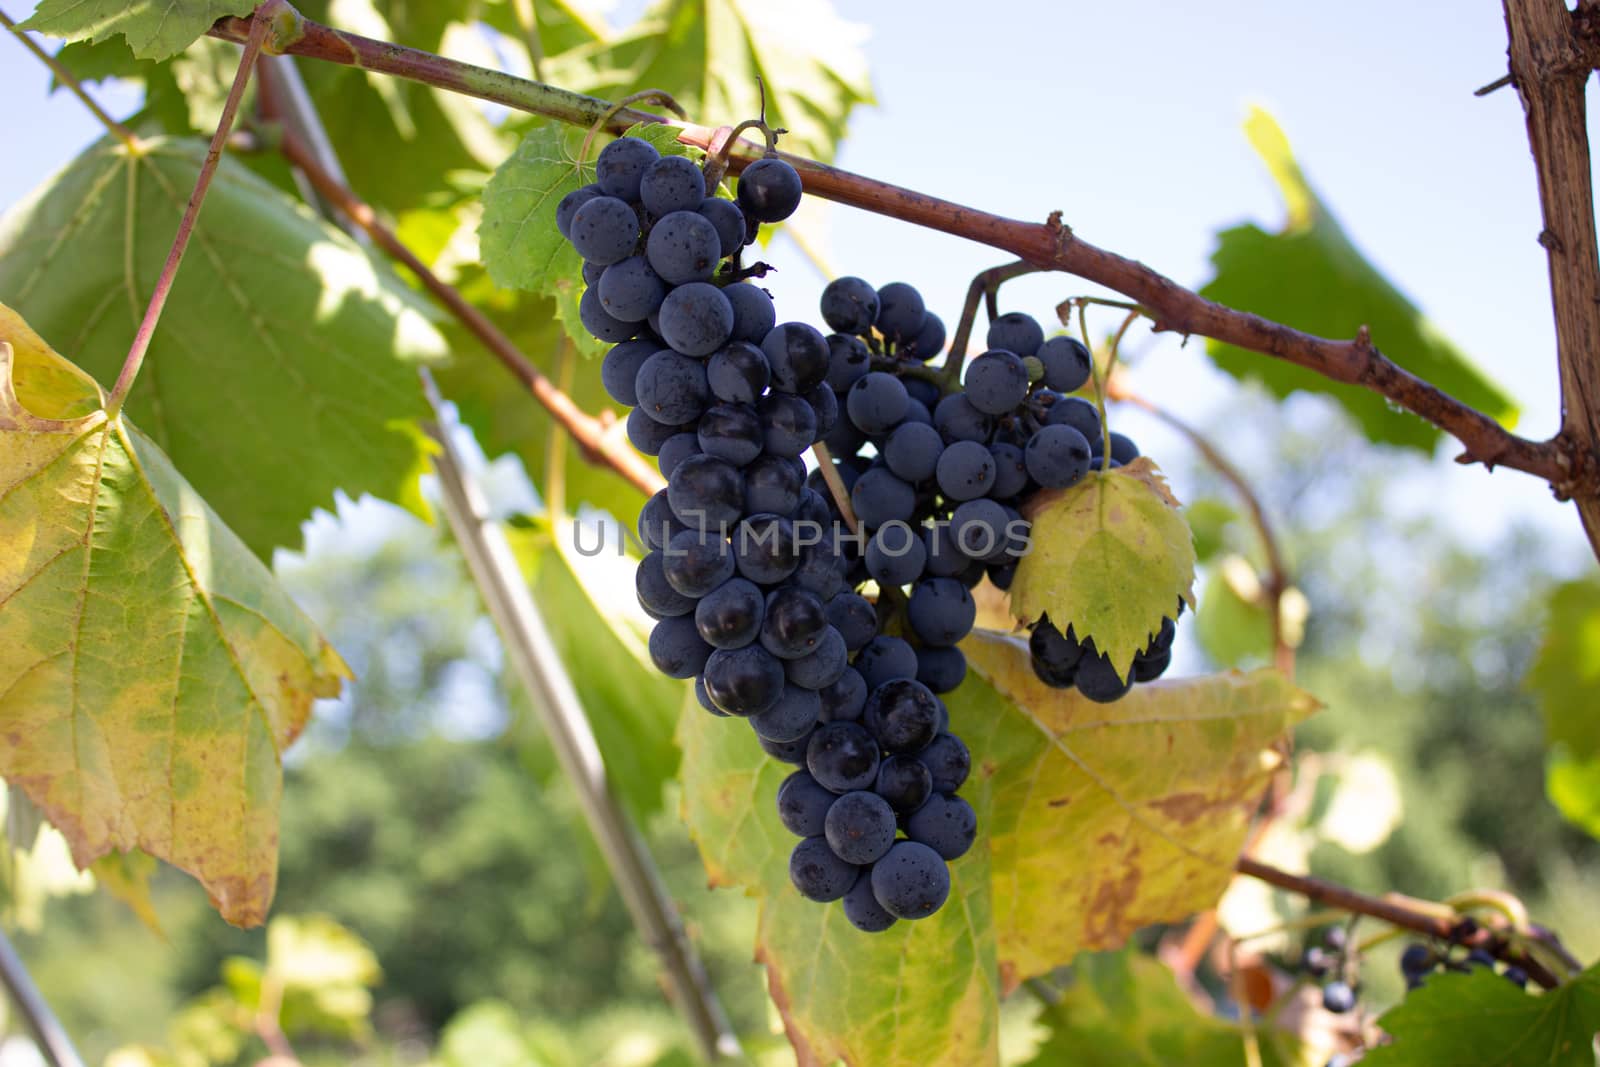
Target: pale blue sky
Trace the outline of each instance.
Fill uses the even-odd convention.
[[[838,159],[844,167],[1015,217],[1041,219],[1055,207],[1088,240],[1143,260],[1190,286],[1204,282],[1215,230],[1246,218],[1276,226],[1282,207],[1239,130],[1247,104],[1262,103],[1281,120],[1308,174],[1365,252],[1522,403],[1524,432],[1541,437],[1555,429],[1558,409],[1552,328],[1533,174],[1517,99],[1509,90],[1476,100],[1470,91],[1503,73],[1505,41],[1498,3],[1351,1],[1334,7],[1300,2],[1124,3],[916,0],[839,0],[843,15],[871,27],[867,46],[880,106],[859,113]],[[839,207],[824,238],[829,258],[843,272],[916,283],[951,322],[971,274],[1004,258],[990,249]],[[11,203],[99,134],[92,120],[69,95],[43,96],[49,75],[7,35],[0,35],[0,109],[8,142],[0,162],[0,204]],[[1577,544],[1577,520],[1530,477],[1455,467],[1446,446],[1422,493],[1396,493],[1397,502],[1447,506],[1465,528],[1492,532],[1512,517],[1530,517]],[[1163,341],[1147,349],[1139,374],[1140,389],[1202,421],[1228,402],[1231,384],[1207,368],[1199,347]],[[819,279],[782,243],[770,255],[785,270],[769,280],[785,317],[814,318]],[[1045,318],[1060,297],[1088,290],[1068,277],[1048,276],[1014,282],[1003,303]],[[1158,457],[1178,444],[1129,415],[1127,424]]]

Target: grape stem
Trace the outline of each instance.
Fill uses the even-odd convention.
[[[302,172],[320,196],[368,235],[384,252],[410,270],[435,299],[462,323],[522,384],[576,442],[588,462],[607,465],[646,495],[652,495],[666,486],[659,473],[620,437],[609,433],[601,420],[583,410],[534,365],[530,359],[478,309],[430,270],[398,237],[378,220],[374,211],[325,169],[299,137],[285,130],[278,147],[287,160]]]
[[[1294,677],[1295,649],[1286,639],[1283,629],[1282,600],[1291,584],[1291,576],[1281,544],[1260,497],[1243,473],[1198,429],[1126,385],[1126,376],[1113,374],[1108,378],[1106,392],[1109,399],[1131,404],[1147,412],[1185,437],[1208,465],[1232,487],[1244,503],[1267,561],[1265,589],[1270,620],[1275,666],[1288,678]]]
[[[650,101],[658,103],[681,118],[686,117],[686,112],[670,93],[659,89],[646,89],[627,96],[613,104],[598,118],[590,126],[580,147],[575,166],[580,172],[595,138],[600,132],[606,128],[612,117],[632,104]]]
[[[1046,269],[1023,261],[1019,261],[987,269],[975,276],[969,285],[961,316],[951,341],[942,371],[942,376],[947,392],[953,390],[959,383],[980,302],[985,303],[991,321],[997,317],[997,294],[1000,286],[1009,280]]]
[[[120,410],[140,370],[179,268],[244,94],[257,60],[278,18],[294,10],[283,0],[268,0],[257,8],[249,23],[249,29],[236,72],[211,141],[164,265],[154,285],[145,314],[137,330],[120,372],[105,405],[106,415],[114,417]]]
[[[825,443],[818,441],[812,446],[812,452],[818,463],[818,467],[834,501],[852,534],[860,534],[860,524],[851,504],[849,493],[844,485],[829,451]]]
[[[69,89],[107,130],[131,150],[140,150],[141,142],[135,134],[122,124],[113,119],[86,90],[72,72],[54,56],[47,52],[27,33],[18,28],[16,24],[4,11],[0,11],[0,24],[16,36],[23,46],[51,70],[59,84]]]
[[[1351,913],[1373,917],[1397,927],[1473,949],[1481,949],[1508,964],[1518,966],[1543,988],[1554,989],[1563,981],[1539,958],[1543,956],[1571,959],[1554,935],[1540,929],[1521,934],[1478,924],[1465,925],[1453,908],[1429,902],[1408,900],[1394,895],[1375,897],[1323,879],[1287,872],[1243,855],[1236,862],[1236,872],[1307,898],[1311,902]],[[1548,951],[1535,954],[1525,942],[1532,940]],[[1571,968],[1563,960],[1562,969]]]
[[[1370,389],[1457,438],[1465,448],[1457,462],[1516,468],[1549,482],[1559,499],[1579,498],[1581,507],[1600,515],[1600,457],[1578,421],[1593,416],[1569,399],[1567,425],[1553,438],[1539,442],[1512,434],[1491,417],[1449,395],[1384,356],[1364,330],[1348,341],[1323,338],[1210,301],[1141,263],[1082,240],[1055,214],[1043,224],[1011,219],[853,173],[789,153],[777,152],[799,171],[807,193],[1006,250],[1035,269],[1071,273],[1126,296],[1145,308],[1159,330],[1202,336],[1301,366],[1329,379]],[[286,48],[291,53],[397,76],[576,125],[591,126],[610,106],[606,101],[304,20],[299,38]],[[717,132],[715,127],[675,121],[679,142],[706,149]],[[243,41],[249,26],[245,20],[224,17],[212,26],[211,35],[228,40]],[[623,107],[607,123],[616,132],[638,122],[665,121],[660,116]],[[729,145],[729,166],[737,171],[765,154],[742,142]],[[1563,7],[1558,0],[1540,0],[1544,6]],[[1583,137],[1581,122],[1568,133]],[[1589,310],[1600,322],[1600,304]],[[1600,548],[1600,531],[1590,538]],[[1587,221],[1593,247],[1593,219]]]

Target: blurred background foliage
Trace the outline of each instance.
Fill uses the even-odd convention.
[[[310,734],[289,754],[276,917],[263,931],[227,928],[191,882],[164,870],[152,887],[159,932],[72,870],[59,837],[12,804],[3,879],[5,916],[38,980],[91,1061],[134,1067],[256,1063],[286,1041],[305,1063],[473,1065],[678,1065],[694,1060],[549,749],[506,671],[497,638],[446,532],[394,507],[366,499],[314,519],[303,554],[278,554],[277,571],[360,677],[318,712]],[[1432,433],[1363,394],[1308,396],[1293,376],[1252,381],[1259,359],[1216,351],[1219,364],[1247,379],[1227,417],[1202,428],[1227,445],[1275,519],[1296,586],[1283,622],[1298,641],[1298,679],[1333,709],[1299,731],[1295,801],[1263,847],[1263,858],[1354,884],[1438,899],[1472,885],[1513,891],[1584,960],[1600,954],[1593,890],[1600,876],[1600,729],[1574,726],[1600,706],[1600,585],[1560,580],[1593,568],[1573,546],[1515,522],[1493,542],[1396,497],[1396,487],[1427,482]],[[567,510],[592,523],[602,510],[629,524],[641,501],[629,487],[552,442],[548,421],[466,338],[455,336],[456,364],[439,375],[475,439],[495,460],[479,472],[505,514],[552,514],[519,521],[518,548],[578,677],[611,765],[753,1058],[792,1063],[750,952],[755,906],[733,893],[710,894],[674,798],[676,689],[640,670],[626,560],[577,561],[555,549]],[[693,115],[742,116],[757,112],[755,74],[767,79],[769,118],[792,129],[796,149],[831,159],[855,106],[873,100],[859,33],[820,3],[802,13],[750,0],[660,0],[620,27],[577,0],[330,0],[305,12],[363,32],[604,94],[646,84],[671,90]],[[495,290],[476,263],[477,192],[532,120],[325,63],[301,65],[352,181],[429,260],[592,408],[604,403],[593,373],[565,363],[550,299]],[[1284,233],[1228,229],[1212,290],[1248,306],[1296,308],[1319,277],[1315,327],[1333,335],[1374,317],[1426,336],[1420,314],[1354,249],[1273,130],[1274,173],[1292,205]],[[1271,635],[1260,590],[1266,563],[1240,503],[1210,470],[1184,452],[1159,456],[1188,504],[1203,562],[1199,620],[1180,629],[1179,674],[1268,662]],[[118,40],[66,47],[61,56],[81,77],[133,82],[144,126],[183,133],[209,123],[232,66],[205,40],[168,65],[137,61]],[[1005,1008],[1003,1043],[1009,1061],[1048,1063],[1073,1023],[1020,994]],[[1300,906],[1260,887],[1239,885],[1222,904],[1222,922],[1237,934],[1263,928]],[[1511,408],[1448,344],[1427,334],[1436,377],[1468,383],[1507,415]],[[1374,966],[1371,996],[1380,1003],[1401,991]],[[285,187],[292,179],[268,157],[258,167]]]

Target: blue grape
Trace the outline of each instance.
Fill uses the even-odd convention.
[[[698,203],[697,212],[711,222],[717,232],[719,240],[719,258],[727,258],[737,252],[745,243],[746,232],[743,212],[734,202],[714,197],[705,197]]]
[[[878,745],[866,728],[855,722],[836,721],[823,724],[814,731],[807,745],[806,760],[807,769],[819,784],[836,793],[869,788],[875,782],[880,760]]]
[[[597,288],[585,289],[579,301],[579,319],[585,329],[597,339],[611,343],[626,341],[639,333],[640,323],[628,322],[616,318],[606,311],[601,302]]]
[[[835,681],[818,690],[821,703],[820,720],[824,722],[858,720],[864,708],[868,693],[865,681],[853,667],[847,667]]]
[[[848,592],[839,594],[826,602],[825,608],[828,621],[839,630],[848,650],[853,652],[862,648],[877,634],[877,613],[871,602],[856,593]]]
[[[578,206],[570,224],[570,241],[585,261],[604,266],[618,262],[633,254],[639,238],[638,218],[629,204],[620,199],[608,195],[590,198]]]
[[[659,335],[677,352],[690,356],[708,356],[729,341],[733,326],[733,310],[728,300],[716,286],[700,281],[674,287],[667,295],[659,312]]]
[[[761,398],[758,409],[764,428],[764,445],[768,453],[786,457],[798,456],[812,445],[817,438],[815,412],[804,399],[788,393],[776,392]]]
[[[990,415],[1006,414],[1021,406],[1026,399],[1029,389],[1028,374],[1020,356],[1008,350],[994,349],[981,354],[969,364],[963,379],[967,398],[978,410]]]
[[[661,422],[652,417],[642,408],[637,407],[629,412],[626,421],[626,434],[631,445],[643,454],[653,456],[658,455],[661,448],[671,437],[685,431],[685,427]]]
[[[964,681],[967,667],[965,655],[958,647],[925,646],[916,649],[918,664],[917,679],[936,694],[947,693],[956,689]]]
[[[708,219],[694,211],[676,211],[658,220],[652,228],[646,243],[646,256],[657,274],[667,283],[680,285],[691,282],[708,282],[714,273],[719,259],[719,239],[715,228]]]
[[[951,578],[930,578],[916,584],[907,606],[907,617],[912,630],[924,644],[935,646],[950,646],[956,644],[970,632],[975,622],[976,604],[967,588],[958,580]]]
[[[940,577],[956,577],[971,567],[972,560],[958,546],[955,539],[955,532],[948,521],[940,521],[923,528],[923,535],[927,551],[925,570],[930,575]]]
[[[1104,436],[1109,439],[1111,456],[1115,464],[1126,464],[1141,455],[1137,446],[1129,437],[1114,431]],[[1091,449],[1098,456],[1103,454],[1102,450],[1104,442],[1103,439],[1091,442]]]
[[[970,805],[961,797],[935,793],[907,821],[907,833],[910,839],[930,847],[944,860],[953,861],[966,853],[974,842],[976,833],[976,816]]]
[[[639,200],[642,177],[647,169],[660,159],[660,154],[654,146],[641,138],[621,137],[606,145],[598,155],[595,168],[597,182],[606,195],[626,201]]]
[[[779,701],[784,689],[784,673],[781,663],[757,644],[752,644],[734,649],[717,649],[708,656],[704,669],[707,692],[717,706],[732,715],[747,717],[766,711]]]
[[[703,454],[687,458],[679,465],[668,485],[668,498],[674,514],[688,527],[705,530],[715,530],[729,527],[738,520],[743,511],[744,485],[740,471],[725,461]]]
[[[944,449],[943,440],[937,430],[930,425],[919,422],[905,422],[895,428],[890,434],[882,450],[886,464],[896,476],[910,483],[923,482],[934,476]]]
[[[793,586],[786,586],[768,594],[761,636],[761,644],[775,656],[786,660],[797,659],[815,650],[829,625],[823,602],[815,593]]]
[[[994,460],[996,473],[994,482],[989,491],[989,495],[998,500],[1010,499],[1024,493],[1028,484],[1028,476],[1023,449],[1003,441],[989,445],[989,450]]]
[[[1035,355],[1044,341],[1043,331],[1037,321],[1025,313],[1011,312],[998,317],[991,322],[986,335],[986,346],[991,349],[1004,349],[1020,357]]]
[[[766,512],[785,514],[793,513],[801,503],[804,477],[796,472],[786,456],[762,455],[744,469],[745,493],[745,512],[751,514]]]
[[[732,533],[734,555],[739,573],[750,580],[769,586],[782,581],[793,573],[799,564],[799,553],[791,520],[775,514],[759,514],[746,517]]]
[[[698,634],[692,618],[688,616],[678,616],[664,619],[656,623],[650,634],[648,644],[650,657],[657,670],[669,677],[677,679],[688,679],[702,672],[713,650]]]
[[[663,552],[663,572],[669,584],[685,597],[702,598],[734,575],[734,559],[732,551],[726,540],[718,533],[703,530],[687,529],[674,535]]]
[[[804,398],[813,410],[817,424],[815,434],[816,438],[822,438],[832,431],[839,421],[840,407],[837,395],[824,383],[803,394]]]
[[[599,298],[602,308],[610,315],[620,321],[635,323],[642,321],[658,309],[666,294],[666,286],[644,257],[633,256],[604,268],[598,288]]]
[[[1093,442],[1102,439],[1101,423],[1098,410],[1094,404],[1079,397],[1058,397],[1045,413],[1045,424],[1050,425],[1065,425],[1077,430],[1088,441]]]
[[[966,780],[970,772],[971,760],[970,753],[965,744],[957,737],[947,732],[941,732],[930,744],[917,754],[917,759],[929,768],[933,789],[943,793],[954,793]]]
[[[842,637],[831,625],[824,629],[814,650],[799,658],[786,661],[784,667],[787,678],[793,684],[810,689],[822,689],[839,680],[848,666],[848,653]]]
[[[884,286],[878,290],[879,310],[876,321],[877,330],[893,342],[914,338],[922,326],[926,308],[921,294],[913,287],[905,283],[895,282]]]
[[[581,187],[565,195],[558,204],[556,211],[556,225],[562,237],[570,239],[572,221],[578,209],[590,200],[603,194],[597,184],[590,184]]]
[[[909,400],[905,387],[896,376],[883,372],[871,372],[860,378],[851,386],[846,398],[846,408],[851,421],[863,432],[870,435],[886,433],[903,419]]]
[[[759,587],[744,578],[733,576],[707,594],[693,606],[696,627],[702,638],[714,648],[738,648],[750,644],[758,637],[764,616],[764,598]]]
[[[707,363],[708,384],[713,395],[724,402],[754,404],[765,391],[770,379],[770,371],[764,355],[754,344],[734,340],[711,355]]]
[[[738,203],[747,215],[766,223],[779,222],[789,217],[798,208],[802,195],[802,183],[798,174],[790,164],[775,157],[767,157],[750,164],[740,175],[737,186]]]
[[[885,683],[897,679],[914,679],[917,669],[916,655],[909,643],[899,638],[878,635],[858,653],[854,664],[855,668],[862,676],[870,691],[874,691]]]
[[[854,884],[859,873],[858,867],[839,858],[832,850],[824,836],[815,836],[801,840],[791,854],[789,868],[791,882],[800,894],[810,900],[822,903],[840,899]]]
[[[663,477],[670,479],[673,473],[681,462],[693,455],[700,454],[702,450],[695,433],[687,432],[679,432],[670,437],[661,445],[658,454],[658,467]]]
[[[926,765],[916,756],[896,752],[881,759],[874,791],[886,800],[895,811],[908,814],[914,812],[924,804],[932,793],[932,776]]]
[[[846,579],[849,563],[842,558],[830,543],[818,543],[802,548],[800,565],[789,579],[797,586],[812,592],[825,601],[830,601],[849,588]],[[821,525],[829,520],[804,520],[797,514],[795,521],[798,532],[801,521],[811,521]]]
[[[976,408],[965,394],[953,393],[940,400],[933,412],[934,425],[946,443],[963,440],[987,442],[994,425],[991,417]]]
[[[1081,341],[1063,335],[1046,340],[1035,353],[1043,368],[1043,381],[1048,388],[1063,393],[1071,393],[1083,387],[1089,380],[1092,374],[1092,364],[1089,352]]]
[[[1078,664],[1075,673],[1075,683],[1080,693],[1090,700],[1102,703],[1109,703],[1121,698],[1132,688],[1133,680],[1131,673],[1125,678],[1120,677],[1115,667],[1105,654],[1096,652],[1091,648]]]
[[[1031,437],[1025,450],[1025,462],[1030,476],[1043,487],[1050,488],[1066,488],[1079,482],[1089,471],[1091,459],[1090,445],[1080,432],[1067,425],[1056,424],[1043,427]]]
[[[670,350],[661,350],[648,357],[641,365],[635,380],[635,392],[639,408],[658,421],[671,425],[681,425],[699,417],[706,409],[710,394],[704,362],[686,357]]]
[[[601,381],[606,392],[614,401],[627,407],[636,407],[638,403],[635,382],[639,367],[660,348],[653,342],[645,340],[629,340],[616,345],[608,351],[601,364]]]
[[[825,287],[821,295],[820,308],[824,320],[831,329],[842,334],[866,335],[877,320],[879,309],[878,293],[871,285],[859,277],[846,276],[834,280]]]
[[[771,368],[773,388],[792,393],[804,393],[824,382],[829,366],[829,350],[826,340],[815,328],[800,322],[787,322],[775,326],[762,340],[761,346]]]
[[[666,578],[663,567],[663,554],[659,551],[651,551],[642,558],[636,570],[636,593],[640,604],[651,617],[658,620],[688,614],[697,610],[696,598],[679,593]]]
[[[955,510],[951,519],[951,534],[957,548],[971,559],[982,559],[1003,552],[1006,545],[1008,517],[1003,507],[991,499],[982,498],[961,503]]]
[[[885,467],[874,467],[860,476],[851,488],[851,504],[861,524],[872,529],[892,521],[911,521],[915,507],[915,494],[910,485],[896,477]]]
[[[696,210],[705,198],[705,176],[693,161],[681,156],[665,156],[649,165],[641,176],[638,196],[648,211],[659,219],[675,211]]]
[[[900,919],[922,919],[936,912],[947,900],[950,888],[949,871],[943,859],[928,846],[912,841],[899,841],[872,867],[871,882],[874,897],[885,910]]]
[[[939,702],[931,690],[913,678],[895,678],[871,689],[864,708],[862,722],[871,731],[883,752],[916,752],[931,742],[940,729]]]
[[[870,371],[871,353],[865,342],[859,337],[841,333],[833,333],[826,338],[829,349],[829,365],[825,383],[836,392],[844,393],[860,378]]]
[[[919,533],[904,522],[894,521],[883,525],[877,529],[867,547],[865,558],[868,571],[881,587],[900,587],[911,583],[922,575],[926,558],[926,548]]]
[[[888,852],[895,839],[897,826],[894,812],[887,801],[872,791],[858,790],[842,794],[829,809],[825,818],[825,836],[834,853],[842,859],[860,865],[870,864]]]
[[[663,548],[673,535],[687,527],[672,514],[666,490],[662,489],[646,502],[640,513],[637,526],[640,539],[649,551]]]
[[[763,446],[763,429],[755,408],[748,404],[724,404],[711,405],[700,418],[697,431],[699,449],[705,453],[723,459],[736,466],[744,466],[761,454]]]
[[[731,336],[732,340],[747,342],[759,346],[776,324],[776,313],[772,298],[766,291],[748,282],[739,282],[724,287],[721,292],[729,302],[734,314]]]
[[[936,466],[936,477],[940,490],[947,500],[958,502],[985,496],[996,482],[997,470],[995,460],[988,447],[976,441],[955,441],[940,454]]]
[[[822,786],[806,770],[797,770],[788,776],[780,786],[777,795],[777,804],[780,820],[791,833],[801,837],[823,836],[827,812],[836,799],[836,795]]]
[[[871,874],[869,870],[861,870],[854,884],[843,897],[843,909],[848,921],[861,931],[871,933],[883,932],[899,921],[880,905],[873,893]]]
[[[809,738],[804,738],[790,742],[772,742],[756,734],[758,743],[766,754],[781,762],[799,766],[804,766],[806,748]]]
[[[903,341],[897,350],[899,354],[912,357],[921,361],[927,362],[942,352],[946,341],[946,328],[941,318],[932,312],[926,312],[920,327],[914,337],[907,341]]]
[[[750,717],[751,726],[760,737],[777,742],[792,742],[808,736],[818,722],[822,700],[815,691],[793,685],[786,685],[778,701],[771,708]]]

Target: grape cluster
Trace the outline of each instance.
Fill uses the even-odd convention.
[[[863,557],[823,484],[809,479],[802,455],[840,422],[840,403],[829,382],[834,352],[819,330],[801,322],[778,323],[770,295],[742,278],[738,257],[760,224],[781,221],[797,208],[802,188],[794,168],[774,157],[755,162],[740,175],[736,202],[707,197],[705,175],[686,159],[660,156],[647,142],[624,137],[606,146],[597,159],[596,182],[569,194],[557,208],[557,226],[585,259],[581,319],[592,335],[615,344],[602,361],[602,383],[613,400],[628,407],[627,437],[639,451],[656,457],[668,485],[643,508],[638,531],[647,551],[635,575],[639,602],[656,621],[648,645],[655,667],[671,677],[694,680],[699,703],[714,716],[746,718],[767,753],[799,767],[779,789],[782,822],[802,838],[790,857],[790,878],[804,897],[838,901],[857,928],[874,931],[936,912],[950,893],[948,863],[972,846],[977,820],[957,791],[969,771],[970,753],[948,730],[948,712],[930,687],[917,679],[921,661],[907,641],[879,634],[879,609],[854,590],[868,579]],[[965,664],[951,645],[972,626],[971,599],[962,586],[967,620],[938,647],[946,659],[944,690],[959,682]]]
[[[1497,960],[1492,954],[1482,949],[1473,949],[1460,958],[1453,958],[1448,948],[1437,949],[1422,943],[1410,943],[1404,950],[1400,958],[1400,968],[1408,990],[1419,988],[1431,974],[1440,969],[1461,972],[1466,972],[1476,968],[1486,968],[1500,975],[1520,988],[1526,987],[1528,980],[1526,971],[1515,965],[1507,965],[1502,969],[1497,969]]]

